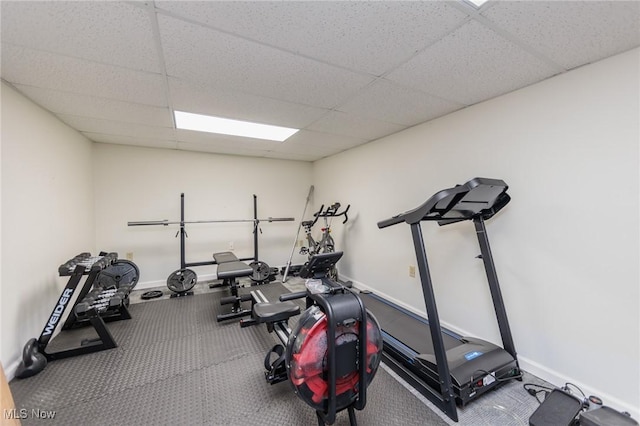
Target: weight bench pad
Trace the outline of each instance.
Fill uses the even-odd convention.
[[[254,317],[257,323],[273,323],[286,320],[290,317],[300,313],[300,306],[290,300],[285,302],[269,303],[258,303],[254,305],[253,310]]]
[[[236,278],[241,277],[252,275],[253,271],[253,268],[245,263],[238,261],[233,261],[219,264],[217,270],[217,275],[218,279]]]
[[[230,252],[221,252],[219,253],[215,253],[214,252],[213,257],[216,263],[220,264],[225,263],[238,261],[239,260],[234,253]]]

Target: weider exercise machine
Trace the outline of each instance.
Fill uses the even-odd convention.
[[[187,235],[186,224],[225,223],[253,222],[253,240],[254,252],[253,257],[234,259],[241,261],[253,261],[249,264],[253,271],[249,276],[255,282],[260,283],[269,281],[277,273],[277,269],[269,267],[265,262],[259,261],[258,254],[258,233],[261,232],[260,222],[271,222],[294,221],[294,218],[276,218],[258,219],[257,212],[257,196],[253,194],[253,219],[213,220],[203,220],[185,221],[184,193],[181,193],[180,209],[181,213],[179,221],[160,220],[154,221],[134,221],[128,222],[128,226],[135,226],[180,225],[176,237],[180,236],[180,268],[170,274],[167,280],[167,287],[173,292],[171,297],[179,297],[193,294],[192,288],[197,284],[197,274],[189,267],[193,267],[219,264],[216,260],[196,262],[186,262],[185,248]]]
[[[117,344],[104,322],[131,318],[127,308],[129,304],[129,294],[138,282],[139,270],[135,264],[127,260],[119,260],[116,253],[101,252],[97,257],[86,252],[78,255],[61,265],[58,270],[60,276],[68,276],[69,279],[38,339],[32,338],[24,345],[22,360],[16,371],[16,377],[25,378],[35,375],[44,369],[49,361],[115,348]],[[92,326],[97,334],[98,338],[82,340],[79,346],[53,351],[46,351],[54,336],[54,332],[62,322],[66,308],[72,304],[71,312],[62,326],[63,331],[88,325]],[[73,299],[74,294],[84,275],[86,279],[77,297]]]
[[[462,185],[439,191],[419,207],[378,223],[380,229],[405,222],[410,225],[428,318],[427,320],[374,294],[361,294],[362,301],[376,316],[383,330],[384,348],[383,359],[387,365],[429,399],[454,421],[458,421],[456,402],[463,405],[507,381],[522,378],[492,255],[484,222],[491,218],[510,202],[506,182],[497,179],[475,178]],[[440,325],[421,227],[421,221],[435,221],[442,226],[468,220],[474,223],[481,253],[478,258],[482,259],[485,269],[502,340],[503,347],[472,337],[464,337],[443,328]]]
[[[275,332],[282,344],[274,347],[267,355],[265,361],[265,379],[271,384],[289,380],[297,395],[315,410],[319,426],[335,423],[337,412],[347,409],[351,426],[357,425],[354,409],[363,410],[366,404],[366,389],[376,373],[382,350],[382,338],[377,321],[365,308],[357,293],[329,279],[327,275],[341,257],[343,252],[334,252],[314,255],[301,271],[300,276],[307,279],[307,291],[282,295],[279,302],[271,303],[262,301],[254,304],[252,320],[242,322],[241,326],[265,323],[269,332]],[[306,309],[300,318],[294,331],[289,328],[287,319],[300,313],[300,306],[291,300],[306,298]],[[252,295],[259,301],[259,292],[255,291]],[[275,361],[270,361],[274,352],[277,357]]]

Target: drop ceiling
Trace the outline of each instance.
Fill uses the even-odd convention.
[[[105,143],[296,160],[314,161],[540,81],[569,70],[640,46],[640,1],[490,1],[478,9],[463,0],[458,1],[294,2],[151,1],[141,2],[47,2],[1,1],[1,78],[91,140]],[[283,143],[174,129],[173,109],[302,129]]]

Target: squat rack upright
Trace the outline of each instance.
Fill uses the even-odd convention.
[[[174,276],[178,273],[180,281],[184,281],[183,273],[189,271],[193,276],[193,283],[185,292],[191,289],[195,283],[195,273],[187,268],[192,267],[211,265],[215,265],[218,263],[213,259],[208,261],[190,262],[186,262],[186,239],[188,235],[186,231],[186,224],[209,223],[228,223],[253,222],[253,243],[254,249],[253,257],[240,258],[239,261],[249,261],[258,262],[259,257],[258,246],[258,233],[260,230],[259,225],[261,221],[271,222],[292,221],[296,219],[289,217],[277,218],[269,217],[265,219],[259,219],[257,211],[257,196],[253,193],[253,219],[202,220],[185,221],[185,198],[184,193],[181,193],[180,208],[180,221],[174,221],[165,220],[155,221],[132,221],[128,222],[128,226],[134,226],[179,225],[179,230],[176,235],[180,237],[180,269],[171,274],[167,282],[174,280]],[[255,268],[257,273],[261,276],[268,272],[268,266],[265,268]],[[169,288],[175,291],[171,286]],[[181,293],[181,291],[176,292]]]

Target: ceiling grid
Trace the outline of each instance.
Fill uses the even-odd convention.
[[[640,46],[640,1],[490,1],[477,9],[464,0],[446,1],[357,1],[353,2],[209,1],[86,2],[66,1],[1,1],[1,79],[95,142],[307,161],[314,161],[552,77],[557,74]],[[283,143],[175,129],[173,109],[301,129]]]

